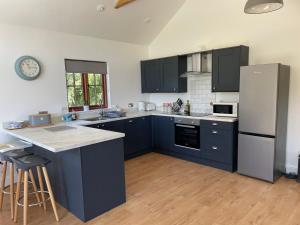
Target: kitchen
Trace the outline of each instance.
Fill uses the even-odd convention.
[[[6,59],[6,65],[2,65],[5,76],[2,81],[11,84],[3,89],[1,122],[23,120],[41,110],[50,111],[52,120],[59,123],[58,127],[65,123],[61,121],[62,114],[67,114],[68,89],[66,89],[66,72],[65,59],[91,60],[95,62],[107,62],[107,95],[104,102],[118,112],[120,108],[126,109],[126,117],[98,121],[86,121],[101,115],[97,109],[88,112],[76,112],[78,120],[67,124],[67,126],[91,130],[95,134],[103,131],[101,135],[115,134],[114,131],[125,135],[125,137],[115,136],[116,139],[124,139],[123,151],[125,159],[126,203],[108,212],[121,224],[142,224],[143,207],[136,202],[139,210],[132,205],[135,201],[146,202],[154,198],[163,205],[168,189],[172,197],[172,187],[164,188],[157,182],[159,180],[165,185],[167,180],[172,183],[169,177],[175,171],[176,165],[184,170],[205,171],[212,174],[213,179],[205,182],[217,185],[222,176],[226,184],[230,179],[236,179],[238,184],[242,185],[240,182],[272,189],[285,184],[297,188],[295,180],[288,180],[283,177],[277,180],[277,176],[260,174],[260,171],[266,171],[265,166],[268,165],[269,172],[272,163],[281,164],[285,173],[297,173],[298,160],[297,144],[294,134],[296,131],[297,102],[297,48],[292,45],[294,37],[285,37],[290,41],[283,53],[280,39],[284,37],[276,30],[266,29],[277,38],[268,42],[259,40],[262,27],[251,20],[261,20],[268,25],[270,18],[277,21],[278,13],[294,24],[293,9],[297,7],[297,3],[288,3],[279,11],[265,15],[265,17],[250,17],[241,11],[227,18],[234,24],[236,16],[246,23],[254,23],[248,34],[245,29],[243,32],[231,30],[222,37],[216,38],[218,35],[208,27],[202,27],[207,33],[201,33],[200,44],[198,32],[183,25],[182,14],[187,15],[190,12],[197,14],[200,7],[195,1],[177,2],[174,7],[180,7],[180,12],[153,42],[150,47],[150,52],[144,46],[86,37],[26,26],[2,25],[2,55]],[[237,104],[226,104],[239,102],[239,124],[244,114],[247,118],[254,114],[248,106],[253,105],[253,100],[244,105],[242,99],[249,101],[236,77],[242,77],[246,73],[235,70],[241,66],[267,64],[273,68],[282,68],[276,63],[280,62],[291,66],[289,105],[283,100],[285,109],[288,107],[288,122],[276,121],[278,126],[283,124],[287,125],[286,157],[269,162],[270,156],[263,155],[263,170],[256,164],[246,164],[252,156],[244,155],[246,158],[238,159],[238,132],[257,133],[274,137],[269,131],[241,130],[236,118],[211,115],[215,109],[217,114],[221,109],[231,107],[237,109]],[[31,55],[38,59],[42,69],[41,77],[31,82],[20,79],[14,70],[15,60],[22,55]],[[1,136],[1,143],[14,143],[11,134],[24,140],[25,139],[36,146],[41,144],[43,149],[51,145],[51,140],[36,140],[36,136],[28,136],[27,129],[37,129],[37,131],[44,132],[44,128],[26,128],[21,130],[3,131]],[[156,78],[148,76],[145,70],[150,70],[165,63],[164,72],[174,71],[174,64],[186,61],[186,70],[176,72],[176,76],[162,75],[159,71],[155,73]],[[181,112],[183,112],[188,99],[190,103],[191,116],[185,116],[170,114],[170,104],[182,98]],[[235,66],[229,67],[228,58],[222,58],[222,51],[236,52],[235,49],[246,54],[239,54],[239,65],[231,58],[229,59]],[[156,111],[138,112],[138,101],[155,103]],[[209,53],[212,53],[212,71],[207,67],[202,69],[198,53],[202,53],[204,59],[210,59]],[[9,198],[5,198],[2,220],[10,223]],[[221,60],[217,65],[226,70],[231,77],[216,76],[216,57]],[[27,211],[35,216],[29,219],[28,223],[35,223],[40,217],[39,209],[31,208]],[[209,179],[205,174],[194,177],[194,181],[182,176],[182,180],[175,178],[179,182],[196,183],[197,179]],[[244,3],[228,3],[228,12],[236,12]],[[259,93],[258,84],[253,84],[262,102],[265,93],[272,93],[277,89],[263,89],[263,94]],[[57,193],[57,181],[50,167],[48,169],[54,192]],[[171,30],[180,25],[189,36],[179,34],[175,37]],[[72,221],[72,214],[65,217],[58,210],[62,224]],[[62,206],[76,215],[69,205],[64,205],[62,199],[56,199],[59,208]],[[47,221],[50,223],[55,222],[51,209],[47,210]],[[68,132],[77,132],[74,130],[60,131],[52,136],[61,135],[67,138]],[[79,143],[82,140],[76,139],[79,144],[69,148],[83,148],[89,142]],[[253,116],[256,119],[264,116],[264,107]],[[203,149],[219,150],[225,148],[226,154],[216,154],[216,151],[205,151]],[[273,182],[274,185],[242,175],[248,175]],[[152,4],[141,1],[132,2],[133,8],[142,6],[138,4]],[[102,221],[114,221],[103,215],[94,220]],[[153,223],[163,220],[163,215],[157,214],[157,218],[152,220]],[[90,140],[92,145],[102,143],[103,139]],[[15,91],[14,94],[7,95],[15,84],[19,91]],[[167,37],[172,33],[176,44],[164,40],[171,40]],[[206,211],[204,206],[208,207],[204,201],[199,216]],[[132,215],[122,215],[128,206]],[[271,112],[268,112],[272,125],[276,125],[274,117],[271,120]],[[281,30],[290,30],[279,22]],[[243,162],[243,172],[238,169],[240,162]],[[157,198],[149,193],[150,190],[157,192]],[[124,6],[124,10],[131,10],[131,4]],[[294,192],[287,195],[292,198],[298,195]],[[110,3],[103,1],[110,12]],[[213,72],[201,75],[192,72]],[[183,195],[186,199],[192,200],[188,194]],[[272,106],[280,105],[282,98]],[[176,199],[179,206],[184,200]],[[242,109],[247,108],[245,112],[252,112],[252,114],[245,114]],[[186,209],[184,214],[178,213],[178,216],[190,213]],[[143,26],[152,26],[152,22],[146,23]],[[204,217],[208,224],[211,222],[208,217]],[[284,119],[287,111],[281,111]],[[144,220],[144,224],[151,221],[150,218]],[[232,174],[224,171],[239,171]],[[252,214],[255,219],[260,213]],[[233,58],[236,57],[236,53],[231,53]],[[213,9],[213,3],[207,7]],[[185,45],[178,44],[186,40]],[[255,72],[262,69],[257,66]],[[251,80],[246,80],[245,83],[250,84]],[[147,180],[147,174],[153,178]],[[95,202],[101,206],[101,200]],[[234,39],[230,32],[235,32]],[[207,37],[214,37],[210,42]],[[47,51],[43,47],[47,43]],[[267,123],[268,117],[262,121]],[[212,24],[216,24],[217,20],[212,21]],[[280,96],[286,96],[286,91]],[[248,35],[245,39],[243,32]],[[291,217],[298,217],[293,213]],[[144,199],[137,197],[143,195]],[[151,182],[157,186],[150,185]]]

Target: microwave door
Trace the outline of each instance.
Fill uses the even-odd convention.
[[[213,108],[213,112],[219,114],[223,114],[228,115],[233,114],[233,106],[231,105],[214,105]]]

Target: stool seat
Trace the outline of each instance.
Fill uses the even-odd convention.
[[[42,166],[42,167],[50,163],[50,160],[37,155],[29,155],[25,156],[16,158],[11,158],[15,164],[18,169],[21,169],[25,171],[31,170],[30,169],[38,166]]]
[[[12,220],[14,217],[14,165],[12,159],[32,154],[27,152],[22,149],[15,149],[17,150],[13,150],[0,153],[0,160],[3,161],[3,165],[2,176],[0,186],[0,209],[2,209],[3,203],[3,196],[4,194],[8,194],[10,195],[11,215]],[[10,183],[9,185],[10,186],[5,186],[7,167],[9,163],[10,167]],[[10,192],[6,192],[5,189],[8,187],[10,188]]]
[[[17,158],[26,156],[31,155],[33,154],[31,153],[29,153],[25,151],[22,149],[16,149],[18,150],[13,150],[1,153],[0,152],[0,157],[1,161],[5,161],[12,162],[12,158]]]
[[[37,200],[37,205],[43,204],[45,211],[46,209],[45,196],[43,194],[48,193],[50,198],[56,221],[59,221],[55,200],[50,181],[46,167],[47,164],[50,163],[50,160],[40,156],[32,154],[34,155],[29,155],[21,157],[15,158],[11,158],[14,164],[18,169],[18,176],[17,189],[16,193],[14,214],[13,219],[14,217],[14,222],[17,222],[18,214],[18,205],[23,206],[23,225],[27,225],[28,216],[27,215],[28,211],[28,207],[33,206],[28,204],[28,177],[31,180]],[[21,183],[24,176],[24,187],[23,204],[19,204],[20,195]],[[33,173],[33,168],[36,168],[39,182],[40,192],[38,190]],[[44,191],[44,183],[42,177],[42,173],[43,173],[48,191]],[[42,197],[42,201],[40,201],[39,194],[40,193]]]

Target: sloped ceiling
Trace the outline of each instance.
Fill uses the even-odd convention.
[[[133,43],[137,44],[148,45],[159,33],[162,29],[169,21],[183,4],[186,0],[138,0],[119,9],[114,9],[115,0],[21,0],[0,0],[0,23],[6,24],[26,26],[75,34],[95,37]],[[105,5],[105,11],[101,13],[96,9],[99,4]],[[148,17],[151,21],[149,23],[145,22]]]

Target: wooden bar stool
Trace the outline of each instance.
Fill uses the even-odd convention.
[[[0,152],[0,159],[2,162],[2,174],[0,186],[0,209],[4,208],[3,207],[3,202],[4,194],[10,195],[10,201],[11,215],[11,219],[13,219],[14,215],[14,168],[14,164],[12,160],[12,158],[16,158],[21,157],[32,154],[23,150],[19,149],[17,150],[13,150],[4,152]],[[6,180],[6,176],[8,164],[10,165],[10,184],[7,186],[5,186]],[[9,191],[5,191],[8,189],[9,187]]]
[[[56,221],[59,221],[55,200],[50,181],[48,175],[46,167],[47,164],[50,163],[50,160],[36,155],[31,155],[13,159],[14,162],[18,170],[18,177],[16,195],[14,214],[14,222],[17,222],[18,210],[18,206],[23,206],[23,225],[27,225],[27,221],[28,207],[43,204],[45,211],[46,209],[46,203],[45,194],[49,194],[50,199],[54,213]],[[32,170],[36,167],[38,176],[40,190],[35,193],[41,193],[42,201],[38,201],[37,203],[30,205],[28,203],[28,181],[29,175],[31,180],[34,180],[33,174]],[[24,189],[23,204],[19,203],[20,195],[21,183],[24,176]],[[48,191],[45,191],[44,188],[42,172],[44,176],[47,188]]]

